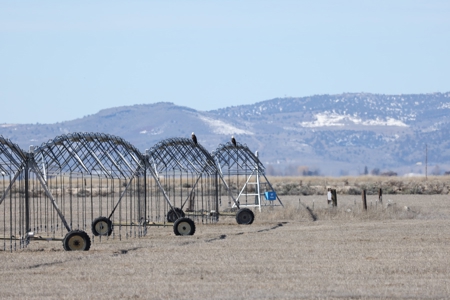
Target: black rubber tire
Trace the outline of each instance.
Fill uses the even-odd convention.
[[[86,232],[79,230],[74,230],[67,233],[63,241],[63,246],[64,250],[69,251],[86,251],[90,250],[91,242],[90,238]]]
[[[99,217],[93,220],[91,227],[92,233],[96,236],[110,236],[113,230],[111,220],[106,217]]]
[[[174,209],[170,209],[167,214],[167,222],[173,223],[174,222],[178,219],[180,218],[184,218],[185,216],[185,214],[181,208],[179,208],[175,207]]]
[[[196,229],[194,221],[192,219],[183,217],[176,220],[173,226],[174,233],[179,236],[194,235]]]
[[[238,224],[249,225],[253,223],[254,219],[254,212],[247,208],[243,208],[239,210],[238,211],[236,214],[236,220]]]

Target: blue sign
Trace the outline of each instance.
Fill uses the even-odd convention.
[[[266,200],[272,201],[277,199],[277,197],[276,192],[272,191],[273,192],[265,192],[265,196]]]

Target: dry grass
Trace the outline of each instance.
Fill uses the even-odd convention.
[[[384,206],[375,206],[372,197],[368,197],[369,211],[361,210],[361,196],[338,196],[338,208],[329,209],[323,196],[294,196],[281,198],[287,208],[274,207],[272,211],[257,212],[255,223],[249,226],[237,225],[232,217],[222,218],[218,224],[198,225],[195,236],[175,237],[170,228],[151,228],[145,238],[124,240],[112,239],[99,242],[97,238],[89,252],[64,252],[60,242],[32,242],[28,248],[14,253],[1,252],[2,260],[0,298],[55,299],[94,298],[181,299],[450,299],[450,202],[447,196],[392,195],[384,198]],[[311,208],[318,219],[314,223],[305,207]],[[396,205],[386,206],[389,200]]]
[[[268,220],[291,220],[301,221],[307,219],[313,220],[358,221],[371,220],[375,221],[412,219],[428,217],[432,213],[422,213],[423,208],[410,206],[409,202],[400,201],[400,203],[392,199],[400,199],[412,197],[418,198],[424,196],[411,195],[407,196],[391,195],[385,198],[384,202],[379,203],[377,196],[368,197],[367,200],[368,209],[364,211],[361,196],[342,195],[338,197],[338,207],[331,207],[327,205],[326,196],[287,196],[282,199],[285,209],[279,209],[271,208],[263,210],[261,214],[262,218]]]

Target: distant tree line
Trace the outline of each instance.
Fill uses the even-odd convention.
[[[320,171],[318,168],[314,169],[310,169],[309,167],[305,166],[300,166],[292,164],[291,164],[284,166],[270,165],[266,166],[266,175],[273,176],[321,176]]]
[[[266,175],[273,176],[323,176],[320,172],[319,168],[311,168],[307,166],[301,166],[293,164],[283,165],[284,164],[276,165],[270,164],[266,166],[265,171]],[[394,176],[398,176],[398,173],[391,170],[383,171],[376,167],[369,171],[369,169],[366,165],[364,168],[363,175],[382,176],[387,177]],[[442,175],[450,175],[450,171],[443,172],[437,164],[429,171],[429,175],[437,176]],[[349,171],[345,170],[340,170],[340,176],[348,176]]]

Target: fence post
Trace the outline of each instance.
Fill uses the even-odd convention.
[[[382,202],[382,190],[383,189],[379,188],[378,193],[378,199],[381,204]]]
[[[363,206],[364,210],[367,210],[367,204],[366,195],[366,191],[365,188],[362,192],[362,198]]]
[[[337,207],[337,196],[336,189],[332,189],[332,202],[334,207]]]

